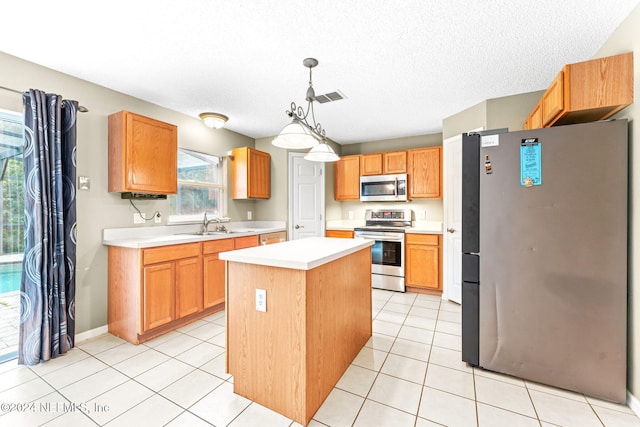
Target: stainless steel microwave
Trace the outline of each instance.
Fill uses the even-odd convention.
[[[407,174],[395,174],[391,175],[360,176],[360,201],[407,201]]]

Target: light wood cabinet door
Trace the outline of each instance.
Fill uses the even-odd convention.
[[[360,175],[362,176],[379,175],[383,174],[383,153],[375,153],[373,154],[364,154],[360,155]]]
[[[442,198],[442,180],[441,178],[442,146],[419,149],[408,150],[408,172],[409,190],[408,195],[409,199],[418,198]]]
[[[326,230],[325,235],[326,237],[333,238],[353,238],[354,236],[354,232],[349,230]]]
[[[360,156],[344,156],[334,163],[334,200],[359,200],[360,196]]]
[[[109,150],[108,157],[109,169],[108,192],[137,192],[157,194],[177,194],[177,127],[173,125],[126,111],[122,111],[108,116],[108,140]]]
[[[232,199],[266,199],[270,198],[270,154],[247,147],[232,149]]]
[[[219,259],[218,253],[207,255],[204,256],[204,309],[225,302],[225,261]]]
[[[203,280],[202,282],[203,273],[202,260],[199,256],[194,258],[181,259],[176,261],[176,319],[184,317],[203,310]]]
[[[383,153],[383,174],[399,174],[407,172],[407,151],[397,151],[395,152],[391,152]]]
[[[221,303],[225,302],[225,261],[219,259],[218,253],[235,249],[234,239],[223,239],[221,240],[215,240],[203,243],[203,267],[204,275],[203,279],[204,285],[204,308],[209,308]]]
[[[525,129],[537,129],[543,127],[542,114],[542,100],[540,100],[534,108],[527,119],[525,123]]]
[[[548,88],[543,95],[541,100],[542,108],[542,126],[546,126],[550,123],[560,114],[564,111],[565,107],[564,92],[565,92],[564,83],[564,78],[565,72],[561,71]]]
[[[425,235],[407,234],[405,242],[406,278],[406,285],[433,290],[441,290],[440,269],[440,255],[441,247],[439,243],[439,236],[435,235]]]
[[[143,305],[142,309],[143,325],[143,330],[146,331],[167,324],[175,319],[175,262],[167,262],[144,267],[143,272]]]

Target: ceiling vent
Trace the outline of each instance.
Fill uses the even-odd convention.
[[[344,99],[346,97],[339,91],[334,91],[336,92],[332,92],[325,94],[315,96],[314,100],[322,104],[324,103],[336,101]]]

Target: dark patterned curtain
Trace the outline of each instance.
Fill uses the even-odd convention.
[[[75,324],[75,280],[76,244],[75,236],[76,218],[75,184],[76,170],[76,118],[78,102],[65,100],[59,95],[49,94],[36,90],[23,93],[25,128],[24,168],[25,180],[25,251],[23,263],[21,287],[21,310],[18,363],[32,365],[58,356],[65,353],[74,346]]]

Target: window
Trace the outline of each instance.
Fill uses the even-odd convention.
[[[169,223],[201,221],[204,211],[217,217],[226,215],[225,190],[225,177],[224,158],[179,148],[178,153],[178,194],[169,196],[170,212]]]
[[[21,114],[0,109],[0,230],[0,257],[17,254],[21,256],[24,250],[24,188],[23,165],[23,119]]]
[[[22,114],[8,111],[0,110],[0,320],[0,363],[17,357],[19,320],[20,316],[20,288],[24,247],[24,211],[23,140],[24,130]]]

